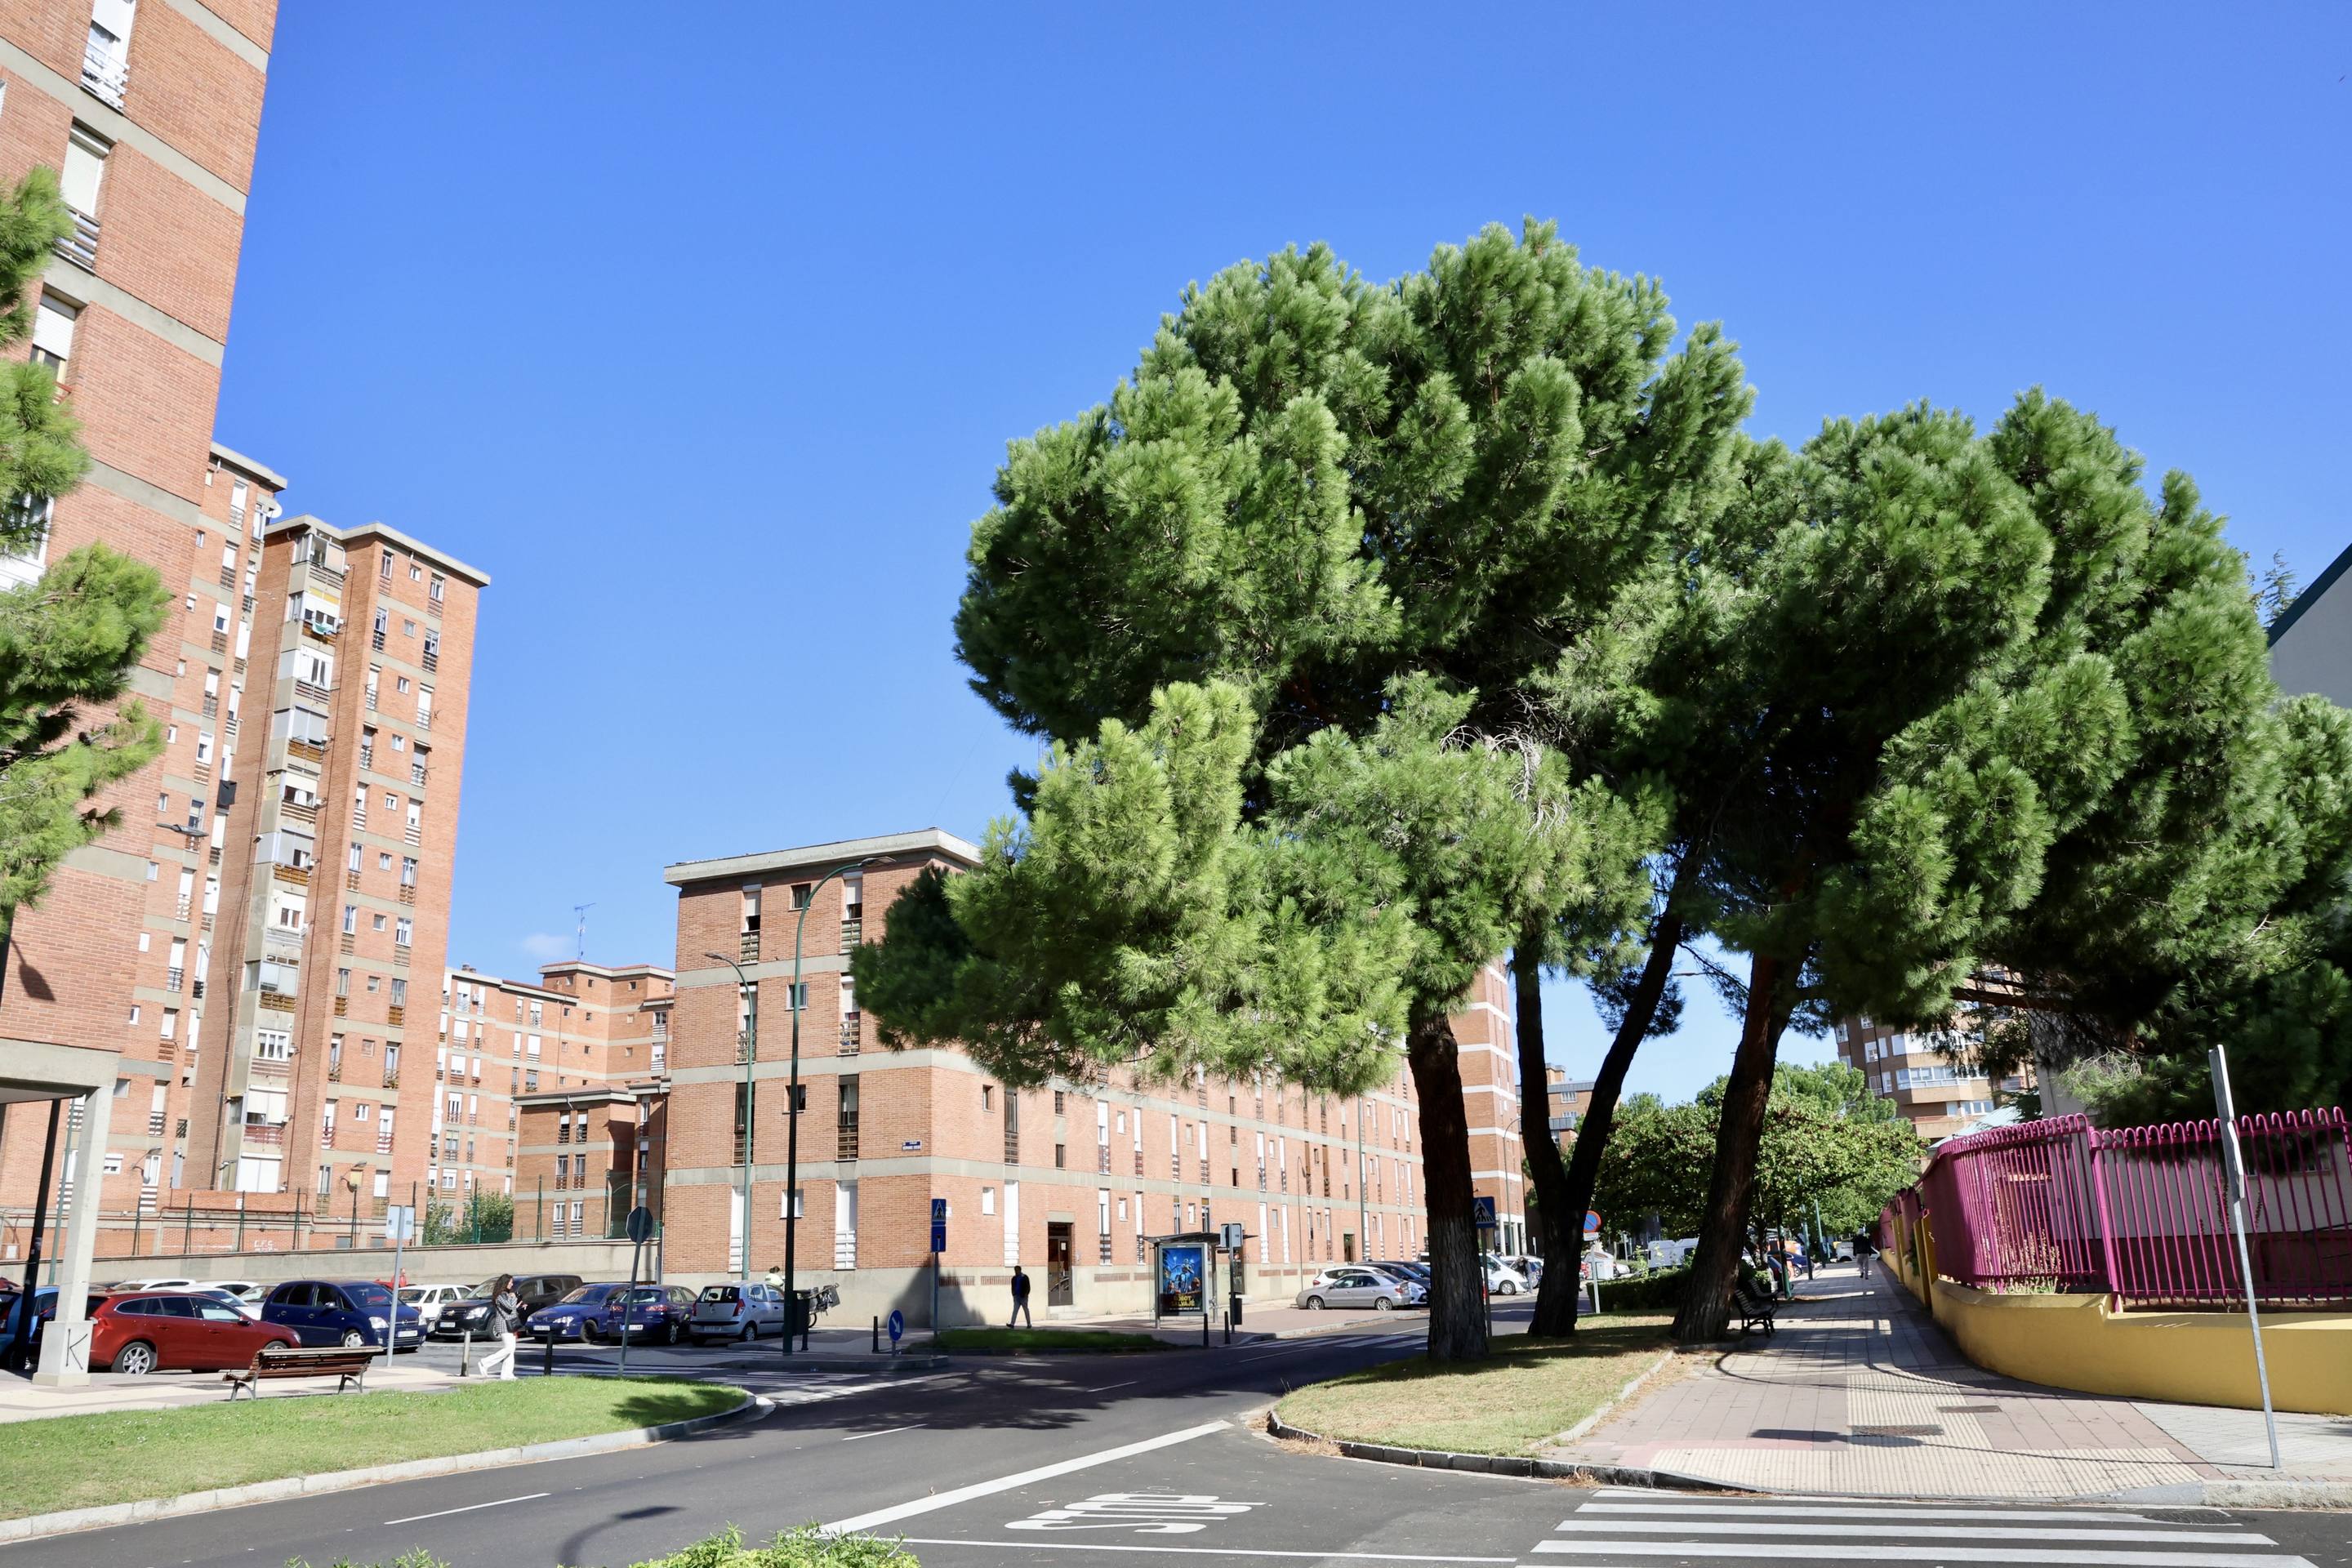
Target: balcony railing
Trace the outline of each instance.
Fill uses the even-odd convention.
[[[94,271],[100,227],[99,219],[75,210],[72,232],[58,239],[53,247],[57,255],[87,269]]]
[[[364,689],[364,707],[369,711],[377,711],[379,700],[379,690],[376,686],[371,685]]]
[[[421,846],[422,838],[421,824],[412,824],[405,828],[404,837],[406,844],[412,847]]]
[[[851,1015],[844,1019],[840,1026],[839,1037],[839,1054],[845,1055],[860,1054],[862,1044],[862,1020],[858,1015]]]
[[[381,1154],[389,1154],[393,1149],[393,1138],[391,1134],[379,1133],[376,1142],[376,1152]]]
[[[339,995],[334,998],[333,1013],[338,1016],[343,1016],[348,1015],[349,1005],[349,997],[345,995]]]
[[[170,992],[176,993],[183,990],[184,982],[184,972],[183,968],[174,967],[167,969],[165,989]]]
[[[331,701],[331,689],[298,677],[295,685],[295,689],[298,696],[322,703]]]
[[[423,651],[420,657],[420,661],[425,671],[430,673],[437,671],[438,657],[437,650],[429,648]]]
[[[411,884],[401,884],[397,892],[398,902],[413,905],[416,898],[415,886]]]
[[[371,635],[371,645],[373,651],[384,651],[386,645],[386,633],[381,629],[374,629]]]
[[[246,1142],[257,1144],[282,1146],[286,1141],[285,1125],[280,1123],[248,1122],[242,1128]]]
[[[307,887],[311,879],[309,868],[273,863],[273,877],[277,879],[295,886]]]
[[[325,745],[323,742],[316,742],[297,738],[289,740],[286,743],[287,755],[315,763],[323,763],[325,755]]]
[[[167,1117],[163,1111],[151,1112],[148,1121],[148,1135],[159,1137],[164,1133]]]
[[[127,61],[118,58],[94,40],[85,42],[85,52],[81,74],[82,85],[112,109],[122,110],[127,88]]]
[[[404,1024],[404,1005],[394,1005],[387,1006],[387,1022],[392,1025],[398,1026]]]
[[[344,1074],[343,1064],[339,1060],[333,1060],[329,1063],[328,1075],[331,1081],[339,1082],[342,1080]]]
[[[858,1112],[852,1110],[839,1113],[837,1126],[837,1160],[854,1160],[859,1158],[859,1141]]]

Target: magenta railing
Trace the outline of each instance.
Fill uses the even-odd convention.
[[[2129,1305],[2228,1306],[2246,1294],[2228,1218],[2219,1121],[2210,1121],[2104,1131],[2077,1116],[2013,1125],[1953,1140],[1938,1147],[1918,1184],[1898,1195],[1881,1215],[1882,1246],[1906,1236],[1921,1212],[1930,1215],[1937,1271],[1958,1282],[1981,1288],[2110,1290]],[[2246,1221],[2256,1298],[2268,1306],[2291,1307],[2352,1302],[2352,1131],[2341,1109],[2241,1118],[2237,1129],[2247,1175]]]

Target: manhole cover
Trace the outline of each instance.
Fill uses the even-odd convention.
[[[1854,1437],[1925,1437],[1941,1435],[1942,1427],[1933,1425],[1870,1425],[1853,1426],[1852,1430]]]

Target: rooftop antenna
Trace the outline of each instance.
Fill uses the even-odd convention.
[[[573,905],[577,924],[576,933],[577,948],[576,956],[584,962],[584,940],[587,910],[594,906],[593,901]]]

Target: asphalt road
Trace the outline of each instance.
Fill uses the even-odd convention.
[[[1139,1563],[1267,1568],[1303,1563],[1691,1564],[1725,1568],[1739,1563],[2078,1563],[2126,1568],[2339,1568],[2352,1562],[2352,1516],[2113,1508],[1924,1509],[1877,1502],[1617,1493],[1301,1455],[1239,1427],[1237,1418],[1288,1386],[1415,1350],[1419,1325],[1408,1319],[1394,1331],[1140,1356],[998,1358],[937,1375],[890,1381],[781,1374],[755,1363],[730,1375],[780,1402],[766,1418],[649,1449],[443,1478],[0,1547],[0,1568],[114,1568],[384,1562],[420,1547],[463,1568],[634,1563],[733,1522],[751,1540],[810,1521],[905,1537],[928,1568]],[[690,1356],[715,1373],[731,1355]]]

